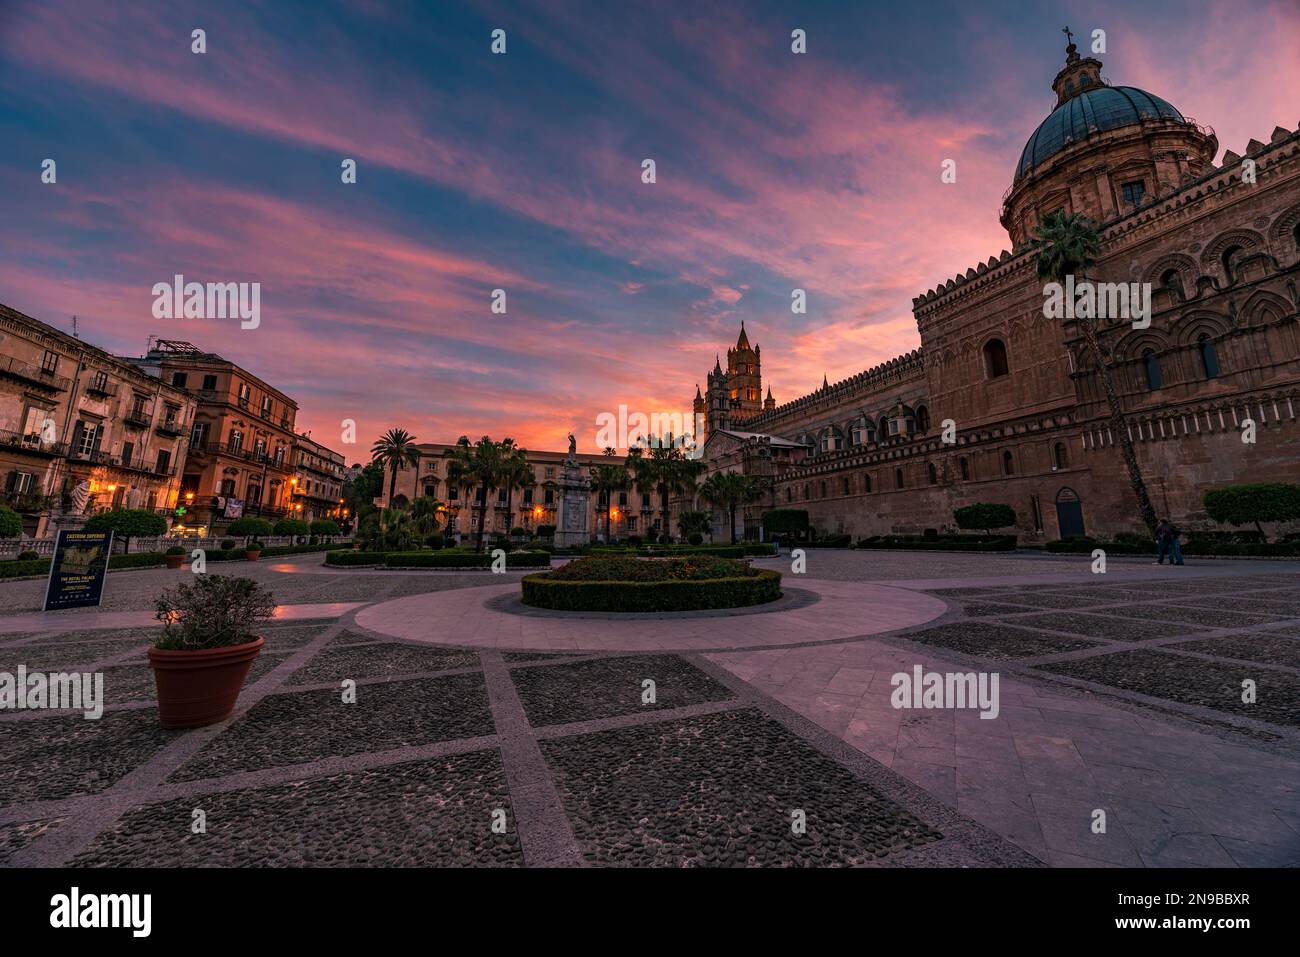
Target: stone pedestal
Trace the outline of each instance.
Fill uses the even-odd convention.
[[[558,498],[557,525],[554,542],[558,546],[570,546],[588,544],[590,536],[588,521],[590,506],[590,478],[585,469],[571,457],[563,463],[557,483]]]

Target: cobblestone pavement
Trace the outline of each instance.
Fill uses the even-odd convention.
[[[322,571],[318,555],[221,568],[263,580],[286,606],[353,600],[367,604],[330,619],[272,624],[231,721],[201,730],[163,731],[157,724],[151,673],[143,655],[153,628],[91,628],[73,612],[38,619],[47,628],[0,635],[0,668],[102,670],[108,702],[102,720],[48,711],[0,712],[0,866],[538,866],[1256,866],[1300,863],[1300,568],[1291,563],[1218,562],[1175,569],[1115,561],[1106,576],[1092,576],[1082,559],[811,551],[808,575],[834,582],[882,582],[939,597],[949,610],[922,625],[820,641],[802,632],[785,648],[720,641],[727,650],[696,653],[433,645],[368,631],[356,622],[366,607],[407,596],[483,586],[484,574]],[[895,674],[922,671],[999,673],[998,717],[983,720],[976,709],[897,709],[890,702]],[[143,611],[177,572],[145,570],[112,574],[107,589],[117,611]],[[0,583],[0,609],[30,612],[43,582]],[[753,627],[753,615],[702,619],[720,632]],[[344,703],[341,682],[356,681],[356,703]]]

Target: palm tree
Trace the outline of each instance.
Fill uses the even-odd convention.
[[[407,510],[412,521],[414,530],[419,537],[423,539],[439,531],[440,527],[439,515],[445,511],[445,503],[432,496],[421,496],[414,499]]]
[[[605,499],[606,523],[606,542],[611,541],[613,528],[611,519],[613,494],[626,490],[632,485],[626,464],[615,464],[612,459],[615,449],[606,448],[605,455],[612,460],[591,469],[591,488],[599,496],[603,495]]]
[[[699,489],[701,497],[712,506],[724,509],[728,513],[730,524],[730,539],[732,544],[736,544],[736,512],[738,508],[758,500],[764,492],[764,483],[759,479],[739,473],[715,472],[706,479]]]
[[[638,444],[629,449],[626,466],[633,473],[635,486],[640,493],[656,493],[660,496],[663,534],[668,535],[671,527],[669,519],[669,496],[673,494],[682,495],[694,490],[698,476],[706,467],[703,462],[688,457],[683,449],[678,447],[670,433],[659,441],[649,445],[648,454],[644,438],[638,438]]]
[[[449,460],[448,483],[476,490],[474,506],[481,511],[476,537],[476,549],[481,550],[486,521],[486,511],[489,493],[502,485],[504,471],[501,454],[501,445],[485,435],[472,445],[466,436],[461,436],[454,447],[444,454]]]
[[[371,451],[372,460],[386,469],[391,468],[392,473],[387,501],[390,505],[395,496],[395,488],[398,470],[405,468],[408,463],[414,467],[419,465],[419,453],[415,443],[415,437],[402,428],[392,428],[373,444]]]
[[[500,444],[499,448],[501,460],[501,475],[499,488],[505,488],[507,496],[507,508],[506,523],[507,535],[513,524],[513,493],[516,488],[524,488],[535,485],[535,478],[527,460],[528,456],[527,450],[514,444],[513,438],[505,438]]]
[[[1038,249],[1037,258],[1037,276],[1041,279],[1064,283],[1070,274],[1086,280],[1086,270],[1095,264],[1100,250],[1100,238],[1093,225],[1085,216],[1060,212],[1048,215],[1036,229]],[[1077,319],[1097,365],[1109,408],[1111,429],[1118,438],[1122,455],[1128,471],[1130,482],[1137,499],[1140,516],[1153,535],[1158,523],[1134,449],[1126,418],[1113,382],[1109,358],[1102,352],[1094,317],[1086,316]]]

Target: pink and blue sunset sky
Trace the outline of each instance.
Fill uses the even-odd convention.
[[[1300,121],[1300,9],[1292,2],[918,3],[488,3],[437,7],[416,3],[49,3],[0,5],[0,209],[0,301],[65,330],[76,313],[83,338],[124,355],[140,355],[149,335],[186,339],[242,364],[299,401],[299,426],[356,462],[383,429],[402,425],[423,441],[506,434],[531,448],[563,449],[570,431],[583,451],[595,451],[595,417],[605,410],[684,411],[717,354],[735,341],[741,319],[763,351],[763,377],[780,403],[916,347],[911,298],[1009,246],[996,212],[1026,138],[1054,106],[1049,83],[1063,62],[1066,22],[1084,47],[1093,28],[1106,29],[1105,76],[1153,92],[1217,132],[1222,151]],[[262,325],[249,331],[228,320],[155,320],[151,286],[180,272],[189,280],[262,283]],[[358,421],[358,447],[339,446],[340,421]],[[808,314],[790,314],[790,290],[807,290]],[[808,54],[790,53],[791,29],[807,30]],[[489,312],[492,289],[508,291],[508,314]],[[58,183],[40,183],[41,160],[57,159]],[[507,55],[488,51],[494,28],[507,31]],[[340,182],[342,159],[357,159],[357,184]],[[190,31],[206,30],[207,54],[190,53]],[[957,160],[957,183],[940,183],[941,163]],[[641,161],[656,160],[657,183],[641,183]]]

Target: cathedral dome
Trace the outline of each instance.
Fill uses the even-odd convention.
[[[1164,99],[1134,87],[1116,86],[1099,86],[1089,91],[1076,94],[1067,99],[1045,119],[1028,139],[1016,168],[1015,181],[1019,182],[1029,171],[1068,147],[1100,132],[1143,123],[1148,120],[1165,119],[1187,122],[1181,113]]]

